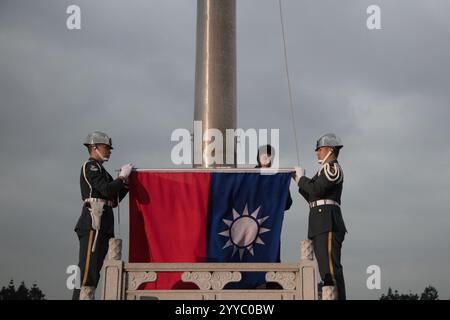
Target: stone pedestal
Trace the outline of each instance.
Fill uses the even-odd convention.
[[[314,253],[313,249],[313,245],[311,240],[302,240],[301,243],[301,259],[304,260],[313,260]]]
[[[108,259],[109,260],[121,260],[122,258],[122,240],[120,239],[113,238],[109,240]]]
[[[102,286],[102,299],[111,300],[160,299],[180,300],[193,299],[200,300],[207,299],[226,300],[230,299],[239,300],[276,300],[280,299],[311,300],[318,300],[316,266],[312,244],[310,240],[301,241],[301,256],[298,262],[294,263],[126,263],[121,260],[121,247],[122,243],[120,239],[110,239],[108,257],[104,265],[104,282]],[[157,281],[158,273],[166,273],[169,272],[181,273],[181,281],[195,283],[199,289],[161,290],[143,290],[140,285]],[[254,289],[224,289],[228,283],[242,281],[242,272],[265,272],[266,282],[278,283],[281,288],[276,290],[266,288]],[[333,291],[329,294],[325,293],[325,299],[335,299],[336,295]]]

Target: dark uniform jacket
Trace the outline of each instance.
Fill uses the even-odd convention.
[[[104,205],[104,211],[101,220],[100,231],[109,235],[114,235],[114,220],[112,207],[117,206],[120,201],[125,197],[128,192],[128,186],[120,179],[113,179],[111,175],[105,170],[101,163],[91,158],[84,163],[81,169],[80,180],[81,196],[83,201],[88,198],[97,198],[109,201],[113,201],[113,206]],[[75,230],[79,235],[92,230],[92,223],[88,203],[84,203],[81,215],[76,225]]]
[[[300,194],[310,203],[317,200],[326,199],[333,200],[341,204],[341,197],[343,186],[343,173],[337,161],[335,160],[329,162],[329,167],[326,166],[310,179],[304,176],[300,178],[298,185]],[[342,216],[340,207],[333,205],[323,205],[310,208],[308,231],[308,238],[312,238],[317,235],[322,233],[331,231],[336,232],[347,232]],[[339,178],[335,181],[331,181],[335,178],[339,175]],[[328,178],[324,171],[327,170]]]

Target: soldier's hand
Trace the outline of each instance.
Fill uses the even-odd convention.
[[[305,175],[305,169],[298,167],[293,168],[295,169],[295,174],[294,179],[298,185],[299,182],[301,177]]]
[[[130,162],[129,164],[123,165],[121,168],[121,170],[119,176],[124,178],[127,179],[131,173],[133,166]]]

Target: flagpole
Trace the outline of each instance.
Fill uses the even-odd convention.
[[[222,146],[216,146],[214,158],[223,157],[223,164],[209,163],[214,159],[205,151],[209,141],[203,141],[203,134],[209,129],[218,129],[226,138],[226,129],[236,129],[236,16],[236,0],[219,1],[215,0],[197,0],[196,58],[195,81],[195,96],[194,121],[202,121],[202,128],[201,132],[194,130],[193,135],[194,141],[193,145],[194,167],[236,167],[236,138],[230,146],[224,142]],[[226,159],[227,152],[231,153],[232,163]],[[201,155],[201,159],[196,159],[196,154]],[[197,149],[201,145],[201,150]]]

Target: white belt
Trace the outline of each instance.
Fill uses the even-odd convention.
[[[97,198],[86,198],[84,201],[85,203],[96,202],[104,203],[104,205],[111,207],[115,206],[113,201]]]
[[[323,205],[334,205],[340,207],[339,203],[333,200],[327,199],[322,199],[320,200],[314,201],[309,204],[310,206],[310,208],[312,208]]]

